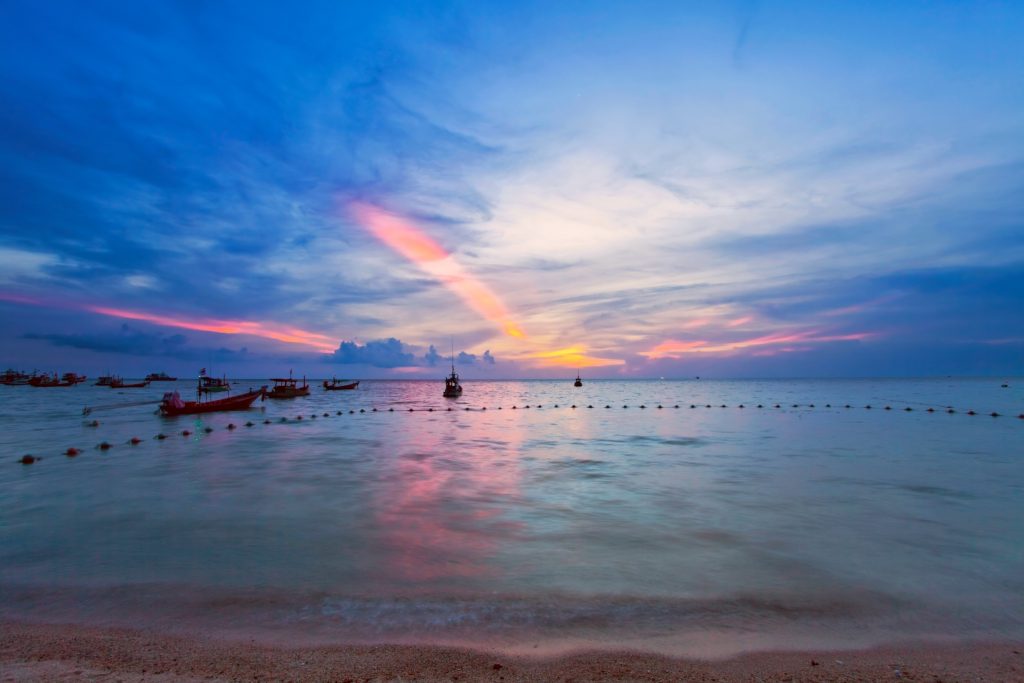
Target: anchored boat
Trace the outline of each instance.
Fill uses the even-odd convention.
[[[169,376],[163,372],[158,373],[151,373],[147,375],[145,379],[150,382],[159,381],[176,381],[178,378]]]
[[[578,370],[577,376],[574,383],[574,387],[582,387],[583,385],[580,375]]]
[[[214,393],[230,391],[230,384],[225,377],[221,378],[216,378],[208,376],[205,368],[200,370],[199,379],[199,391],[202,393]]]
[[[145,380],[141,382],[133,383],[125,383],[122,378],[114,376],[107,386],[113,389],[130,388],[143,388],[149,386],[149,381]]]
[[[348,383],[340,382],[336,378],[332,378],[331,382],[323,381],[323,388],[328,391],[347,390],[353,390],[357,388],[360,382],[358,381]]]
[[[266,395],[267,388],[264,384],[259,390],[254,390],[235,396],[208,401],[182,401],[177,391],[165,393],[160,404],[160,411],[162,415],[170,417],[174,416],[226,411],[244,410],[249,409],[255,400]]]
[[[302,385],[298,385],[298,380],[294,379],[290,370],[289,378],[273,378],[272,380],[275,384],[273,388],[266,394],[268,398],[277,399],[286,399],[304,396],[308,396],[310,392],[309,386],[304,376],[302,380]]]

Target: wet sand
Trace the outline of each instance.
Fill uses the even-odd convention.
[[[627,652],[583,652],[552,658],[534,658],[444,647],[395,645],[288,648],[262,644],[177,637],[150,632],[68,625],[46,625],[0,621],[0,681],[148,681],[174,683],[203,680],[380,682],[385,681],[529,682],[566,681],[924,681],[1024,681],[1024,642],[954,643],[894,646],[866,650],[752,653],[716,662]]]

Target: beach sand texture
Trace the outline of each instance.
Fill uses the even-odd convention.
[[[951,643],[884,647],[869,650],[753,653],[718,661],[703,661],[625,652],[591,651],[550,658],[509,657],[498,653],[437,647],[384,645],[288,648],[259,644],[175,637],[149,632],[64,625],[35,625],[7,621],[0,624],[0,668],[3,681],[119,681],[123,682],[266,681],[382,682],[387,681],[457,682],[640,681],[794,682],[841,681],[926,681],[930,683],[964,681],[1024,681],[1024,643]]]

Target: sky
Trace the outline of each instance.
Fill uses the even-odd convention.
[[[1024,2],[468,2],[464,3],[10,2],[0,6],[0,366],[51,371],[194,374],[201,366],[235,376],[275,376],[288,369],[311,376],[441,378],[453,359],[464,379],[551,377],[726,377],[1024,375]]]

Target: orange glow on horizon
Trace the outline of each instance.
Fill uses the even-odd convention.
[[[618,359],[603,358],[586,355],[586,348],[578,345],[552,351],[530,353],[518,358],[526,360],[531,360],[539,367],[555,367],[580,368],[601,367],[626,364],[624,360]]]
[[[385,211],[375,206],[360,202],[353,202],[349,207],[359,223],[379,240],[415,264],[446,286],[482,317],[498,325],[505,334],[520,339],[525,338],[525,333],[511,319],[511,315],[506,306],[488,286],[470,274],[447,252],[435,241],[410,221]]]

